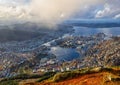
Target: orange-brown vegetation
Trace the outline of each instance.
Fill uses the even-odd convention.
[[[0,70],[4,69],[2,68],[4,67],[0,66]]]
[[[97,71],[95,72],[96,69],[93,71],[96,73],[87,73],[83,75],[80,75],[71,79],[68,78],[67,80],[67,78],[64,80],[58,82],[50,81],[50,79],[42,81],[43,82],[36,82],[38,83],[34,82],[22,84],[25,85],[120,85],[120,69],[118,68],[112,68],[112,70],[108,71],[110,70],[105,71],[107,70],[102,71],[98,72],[100,71],[97,72]]]

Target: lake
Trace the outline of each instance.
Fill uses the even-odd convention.
[[[58,46],[56,47],[51,47],[51,51],[49,52],[51,52],[58,57],[56,58],[61,61],[61,60],[70,61],[79,57],[81,55],[75,50],[77,49],[69,48],[63,48]]]

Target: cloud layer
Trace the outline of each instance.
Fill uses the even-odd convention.
[[[39,20],[42,20],[49,23],[50,22],[55,22],[53,23],[57,22],[61,22],[63,20],[67,19],[72,16],[73,16],[78,13],[82,14],[80,13],[83,11],[89,10],[88,9],[88,8],[95,5],[103,3],[101,2],[103,1],[93,0],[83,0],[85,1],[79,0],[32,0],[31,4],[30,5],[32,15],[36,16],[35,17],[37,16]]]
[[[120,18],[120,11],[119,7],[120,1],[118,0],[0,0],[0,19],[4,19],[8,20],[12,19],[32,21],[37,21],[45,23],[57,23],[69,18],[73,17],[80,18],[112,18],[116,19]]]

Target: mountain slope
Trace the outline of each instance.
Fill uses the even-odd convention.
[[[120,37],[113,37],[112,39],[106,40],[97,45],[96,45],[92,48],[88,50],[90,51],[87,51],[85,55],[87,56],[83,59],[82,63],[83,63],[85,67],[90,67],[105,66],[119,66],[120,64]]]

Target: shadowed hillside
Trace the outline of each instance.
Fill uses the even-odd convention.
[[[0,42],[14,41],[22,41],[26,40],[37,37],[38,36],[45,34],[43,33],[41,33],[41,34],[37,32],[33,32],[20,30],[16,30],[6,29],[0,29]]]
[[[40,39],[44,36],[48,37],[48,39],[50,34],[53,38],[54,37],[53,33],[54,35],[55,33],[59,35],[55,35],[57,36],[61,36],[58,34],[61,34],[62,36],[62,34],[70,32],[72,27],[67,25],[59,25],[54,28],[55,27],[51,27],[51,28],[43,26],[42,24],[34,23],[26,22],[28,23],[18,24],[13,24],[9,26],[10,25],[6,26],[0,26],[0,42],[4,42],[17,41],[23,41],[28,40],[39,37]],[[64,29],[65,28],[67,29]]]

